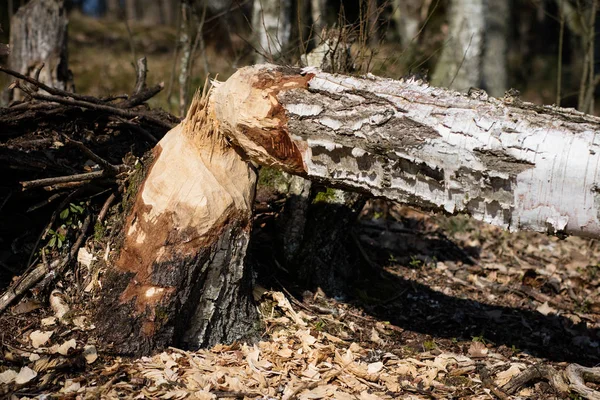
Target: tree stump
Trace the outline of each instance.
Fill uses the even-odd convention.
[[[67,11],[62,0],[32,0],[17,11],[11,20],[10,33],[10,47],[11,51],[8,58],[8,67],[25,75],[36,77],[43,83],[49,86],[65,90],[72,84],[72,80],[68,65],[67,39],[68,35],[67,29],[68,25]],[[5,95],[5,101],[20,100],[22,95],[21,91],[11,91]]]
[[[250,233],[256,174],[252,167],[229,146],[217,128],[212,109],[207,106],[207,98],[196,96],[184,121],[165,136],[153,150],[153,158],[139,187],[134,203],[125,220],[119,250],[111,257],[96,314],[96,324],[103,339],[113,344],[115,351],[127,354],[146,354],[153,350],[171,345],[194,348],[229,342],[252,335],[256,330],[257,315],[251,296],[250,280],[243,264]]]

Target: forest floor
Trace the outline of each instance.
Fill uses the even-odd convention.
[[[557,393],[548,380],[562,375],[571,363],[592,367],[600,363],[600,265],[600,245],[597,241],[571,237],[564,239],[533,233],[511,233],[459,216],[451,217],[432,215],[380,201],[369,202],[355,228],[365,259],[372,268],[345,298],[331,298],[321,290],[308,291],[282,280],[262,279],[262,283],[283,282],[280,287],[263,287],[260,276],[254,292],[262,315],[262,340],[256,344],[236,343],[194,352],[172,348],[154,356],[137,359],[113,356],[110,349],[98,347],[85,305],[69,301],[77,296],[77,284],[64,284],[62,297],[70,311],[59,319],[56,314],[60,308],[40,306],[26,299],[0,318],[4,356],[0,364],[3,394],[24,398],[47,395],[58,398],[143,398],[384,399],[455,399],[524,398],[585,398],[576,393]],[[527,373],[530,382],[517,384],[510,379]],[[267,221],[259,215],[257,219],[263,227]],[[599,389],[594,383],[588,383],[589,389]]]

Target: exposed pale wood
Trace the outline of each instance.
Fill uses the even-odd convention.
[[[154,158],[123,227],[124,237],[119,253],[109,262],[108,276],[103,283],[103,293],[96,320],[103,339],[114,344],[117,351],[124,353],[143,353],[172,344],[195,348],[234,340],[252,334],[256,316],[243,263],[251,226],[251,214],[256,176],[254,171],[226,142],[218,133],[210,108],[206,108],[206,99],[195,97],[185,120],[166,135],[154,149]]]
[[[225,134],[251,160],[331,185],[387,198],[422,208],[467,213],[480,220],[512,230],[520,229],[594,236],[600,235],[600,202],[599,191],[600,142],[596,134],[600,128],[600,119],[571,110],[537,106],[512,97],[494,99],[481,92],[468,95],[428,86],[418,81],[397,81],[370,76],[365,78],[326,74],[315,69],[296,69],[261,65],[242,69],[216,89],[212,97],[216,115]]]

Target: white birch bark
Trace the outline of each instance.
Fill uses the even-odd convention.
[[[419,207],[455,213],[467,213],[480,220],[511,230],[521,229],[592,236],[600,235],[600,139],[597,134],[600,129],[600,119],[573,110],[537,106],[511,97],[495,99],[479,92],[469,96],[452,91],[428,86],[416,81],[398,81],[370,76],[363,78],[327,74],[315,69],[297,69],[261,65],[242,69],[214,90],[211,101],[222,131],[249,159],[337,187],[364,192]]]

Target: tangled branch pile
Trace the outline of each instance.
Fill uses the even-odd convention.
[[[178,120],[162,110],[152,110],[144,103],[162,90],[163,84],[146,87],[146,60],[140,59],[137,66],[138,74],[134,92],[130,95],[122,95],[100,98],[73,93],[47,86],[36,79],[0,66],[0,71],[18,78],[10,85],[9,90],[20,90],[25,96],[25,100],[0,109],[0,172],[4,178],[0,184],[3,193],[0,202],[0,282],[9,282],[13,276],[19,276],[0,299],[0,313],[32,286],[39,285],[34,292],[45,297],[53,281],[64,272],[88,233],[90,225],[99,229],[111,203],[117,198],[137,160],[161,138]],[[39,76],[39,68],[32,76]]]

